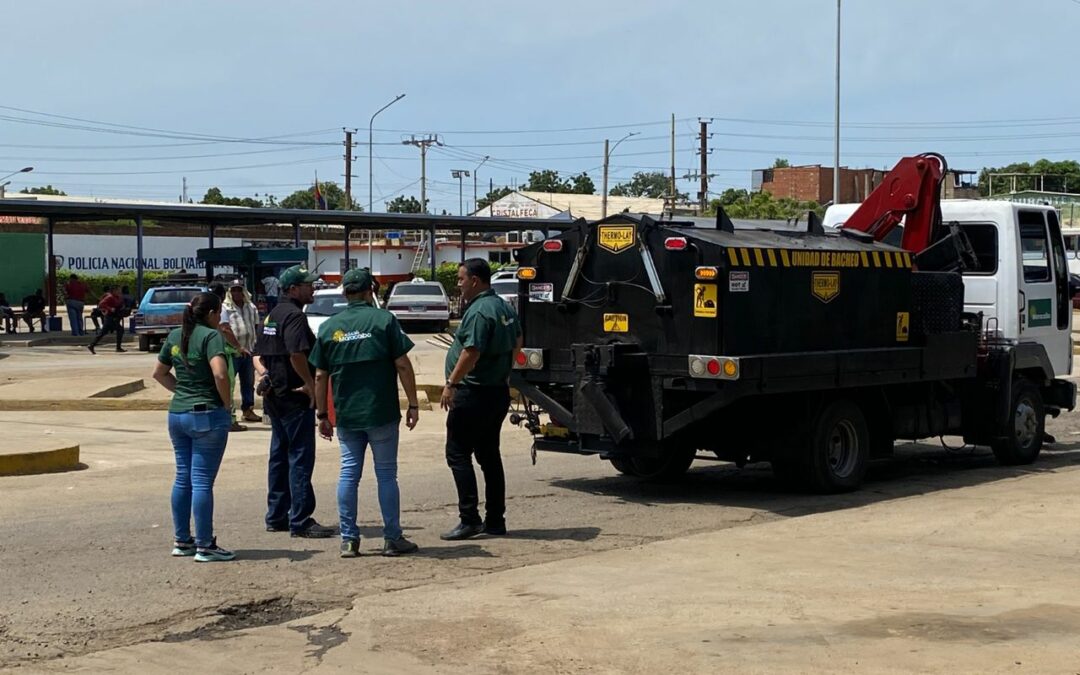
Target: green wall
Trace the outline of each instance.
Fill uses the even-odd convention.
[[[46,280],[46,238],[44,234],[21,233],[0,233],[0,292],[5,293],[9,302],[13,307],[21,307],[22,298],[33,293],[38,288],[45,290]]]

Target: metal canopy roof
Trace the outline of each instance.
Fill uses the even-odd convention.
[[[567,224],[544,219],[532,219],[497,217],[441,216],[426,214],[375,213],[328,210],[284,209],[194,205],[150,205],[36,200],[26,199],[1,199],[0,215],[50,218],[56,221],[84,221],[140,218],[167,221],[212,224],[216,226],[248,226],[274,224],[293,225],[302,224],[334,225],[354,229],[387,230],[432,229],[477,232],[503,232],[510,231],[563,229]]]

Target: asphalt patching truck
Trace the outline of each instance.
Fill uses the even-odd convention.
[[[836,229],[827,230],[811,215],[802,226],[737,228],[721,210],[711,222],[619,214],[591,224],[580,220],[562,233],[518,250],[519,308],[524,342],[511,379],[525,406],[511,418],[533,433],[534,450],[597,455],[623,474],[651,479],[679,477],[698,456],[739,463],[768,461],[783,482],[825,493],[858,488],[871,459],[890,455],[897,440],[955,435],[974,445],[989,445],[1001,464],[1033,463],[1047,438],[1044,418],[1075,407],[1075,385],[1061,378],[1072,370],[1071,289],[1057,214],[1052,208],[999,202],[953,211],[957,219],[942,220],[939,186],[946,167],[939,155],[904,158],[875,192]]]

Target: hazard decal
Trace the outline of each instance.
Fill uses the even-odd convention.
[[[629,321],[628,314],[620,313],[605,313],[603,316],[603,322],[604,332],[615,333],[625,333],[629,331]]]
[[[840,276],[839,272],[813,272],[811,276],[811,289],[812,295],[824,303],[829,303],[840,293]]]
[[[896,316],[896,342],[908,342],[910,331],[910,316],[909,312],[898,312]]]
[[[717,318],[717,301],[718,293],[716,284],[695,284],[694,289],[694,316],[702,318]]]
[[[634,226],[598,226],[598,246],[613,253],[620,253],[632,247],[635,243],[636,234]]]

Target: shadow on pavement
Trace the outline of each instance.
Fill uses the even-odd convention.
[[[423,557],[446,560],[469,558],[490,558],[495,556],[477,544],[463,544],[465,545],[441,546],[427,546],[421,547],[419,551],[412,556],[414,557]]]
[[[699,460],[680,481],[669,483],[651,483],[620,475],[612,468],[612,476],[599,478],[556,479],[549,482],[552,486],[649,506],[671,504],[708,504],[756,509],[793,516],[857,507],[883,501],[984,484],[1027,475],[1055,472],[1060,469],[1080,465],[1080,443],[1059,443],[1045,449],[1035,464],[1023,466],[1000,466],[988,448],[949,450],[924,444],[898,444],[893,458],[871,463],[863,488],[853,493],[826,495],[789,492],[773,477],[769,463],[752,464],[740,469],[729,463],[715,463]]]
[[[532,529],[509,529],[504,538],[549,541],[555,541],[562,540],[583,542],[592,540],[598,537],[601,532],[600,528],[594,527],[578,527],[576,528]]]
[[[233,549],[237,560],[251,560],[258,561],[277,560],[281,559],[296,562],[308,560],[317,554],[325,553],[325,551],[319,550],[300,550],[300,551],[284,549],[251,549],[239,550]]]

